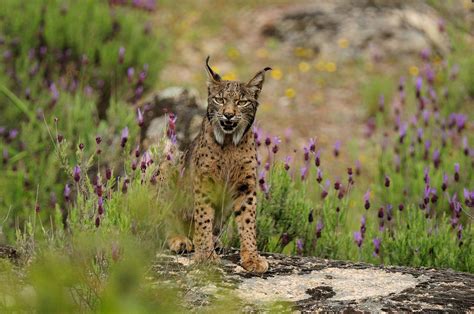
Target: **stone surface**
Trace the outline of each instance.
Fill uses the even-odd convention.
[[[323,57],[335,60],[354,60],[362,57],[376,59],[388,57],[418,54],[422,49],[430,48],[441,55],[446,54],[450,48],[448,39],[444,33],[437,31],[441,19],[432,8],[421,1],[391,1],[369,0],[349,1],[336,0],[332,1],[318,1],[308,5],[298,6],[275,13],[269,17],[268,21],[263,21],[262,33],[267,36],[273,36],[295,47],[309,48]]]
[[[166,113],[172,113],[177,115],[176,125],[177,135],[177,139],[180,149],[183,149],[189,145],[199,131],[203,117],[205,113],[206,105],[200,99],[197,90],[183,87],[169,87],[151,96],[143,103],[144,113],[144,126],[142,129],[141,137],[143,142],[148,145],[163,137],[168,123]]]
[[[474,310],[474,275],[446,270],[389,266],[377,266],[361,263],[327,260],[310,257],[292,257],[276,254],[265,254],[270,264],[270,271],[262,275],[249,274],[238,265],[239,257],[237,251],[231,251],[223,255],[222,265],[212,271],[220,278],[218,282],[202,280],[203,271],[192,263],[190,256],[178,256],[160,255],[154,268],[158,276],[176,284],[186,292],[185,299],[191,309],[196,306],[204,307],[220,297],[233,293],[241,300],[242,308],[246,311],[257,311],[266,305],[281,302],[298,311],[306,312],[327,311],[367,311],[371,312],[392,311],[423,311],[468,312]]]

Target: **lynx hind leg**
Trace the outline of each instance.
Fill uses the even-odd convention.
[[[169,238],[168,237],[167,243],[169,248],[172,252],[177,254],[188,253],[192,251],[193,249],[193,245],[191,240],[185,236],[177,235],[178,236],[173,236]]]

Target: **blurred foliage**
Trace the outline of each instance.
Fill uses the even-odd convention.
[[[145,151],[139,145],[139,126],[136,122],[137,102],[148,89],[154,85],[168,54],[169,34],[148,24],[149,12],[136,10],[130,1],[25,1],[3,0],[0,15],[2,61],[0,75],[0,149],[2,153],[0,184],[0,236],[0,243],[14,244],[23,257],[14,264],[0,259],[0,311],[77,312],[179,312],[187,310],[182,288],[167,278],[158,278],[152,267],[156,253],[163,250],[168,234],[189,229],[180,222],[183,210],[191,207],[191,195],[180,179],[176,155],[167,153],[167,138]],[[469,45],[448,25],[447,29],[456,49],[446,57],[430,55],[414,62],[409,76],[401,80],[378,73],[368,77],[361,89],[362,102],[372,123],[368,137],[374,164],[352,164],[344,179],[333,175],[325,159],[315,162],[322,147],[309,143],[303,151],[294,151],[292,162],[281,163],[278,141],[269,137],[269,144],[261,137],[258,203],[258,245],[260,250],[386,264],[438,267],[474,272],[472,209],[473,155],[472,111],[474,60]],[[208,306],[207,311],[240,310],[238,297],[230,293]],[[233,219],[221,236],[225,246],[238,246],[239,240]],[[157,174],[162,160],[171,159],[169,179],[161,182]],[[210,14],[205,25],[217,33],[221,17]],[[203,272],[204,283],[218,285],[221,277]],[[200,30],[195,29],[185,34],[185,38],[196,39]],[[327,76],[336,71],[336,64],[327,62]],[[339,168],[346,169],[337,151],[334,157]],[[285,89],[286,98],[295,97],[295,89]],[[298,68],[309,71],[309,63],[301,61]],[[272,77],[279,81],[283,73],[275,71]],[[368,189],[369,209],[363,195]],[[270,42],[269,48],[279,49],[276,42]],[[196,3],[178,8],[185,11]],[[376,178],[366,185],[368,176]]]

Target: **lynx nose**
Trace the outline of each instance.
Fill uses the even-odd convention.
[[[223,114],[224,116],[227,120],[231,120],[235,115],[234,113],[230,112],[224,112]]]

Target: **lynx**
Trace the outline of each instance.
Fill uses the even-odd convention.
[[[260,71],[247,83],[235,81],[223,80],[209,65],[209,56],[206,60],[208,99],[207,113],[203,120],[200,132],[184,155],[183,164],[192,179],[194,204],[193,215],[194,232],[193,237],[193,243],[187,238],[183,236],[171,237],[168,242],[170,249],[177,252],[185,250],[190,251],[194,245],[195,252],[193,257],[194,261],[216,261],[220,258],[215,252],[215,235],[218,228],[216,220],[217,205],[221,194],[215,191],[226,190],[230,196],[230,208],[229,213],[223,213],[224,219],[231,214],[235,217],[240,238],[240,248],[241,264],[247,271],[262,273],[268,270],[268,263],[257,251],[256,234],[257,170],[257,156],[256,147],[251,129],[259,105],[258,100],[264,82],[265,72],[272,69],[267,67]]]

